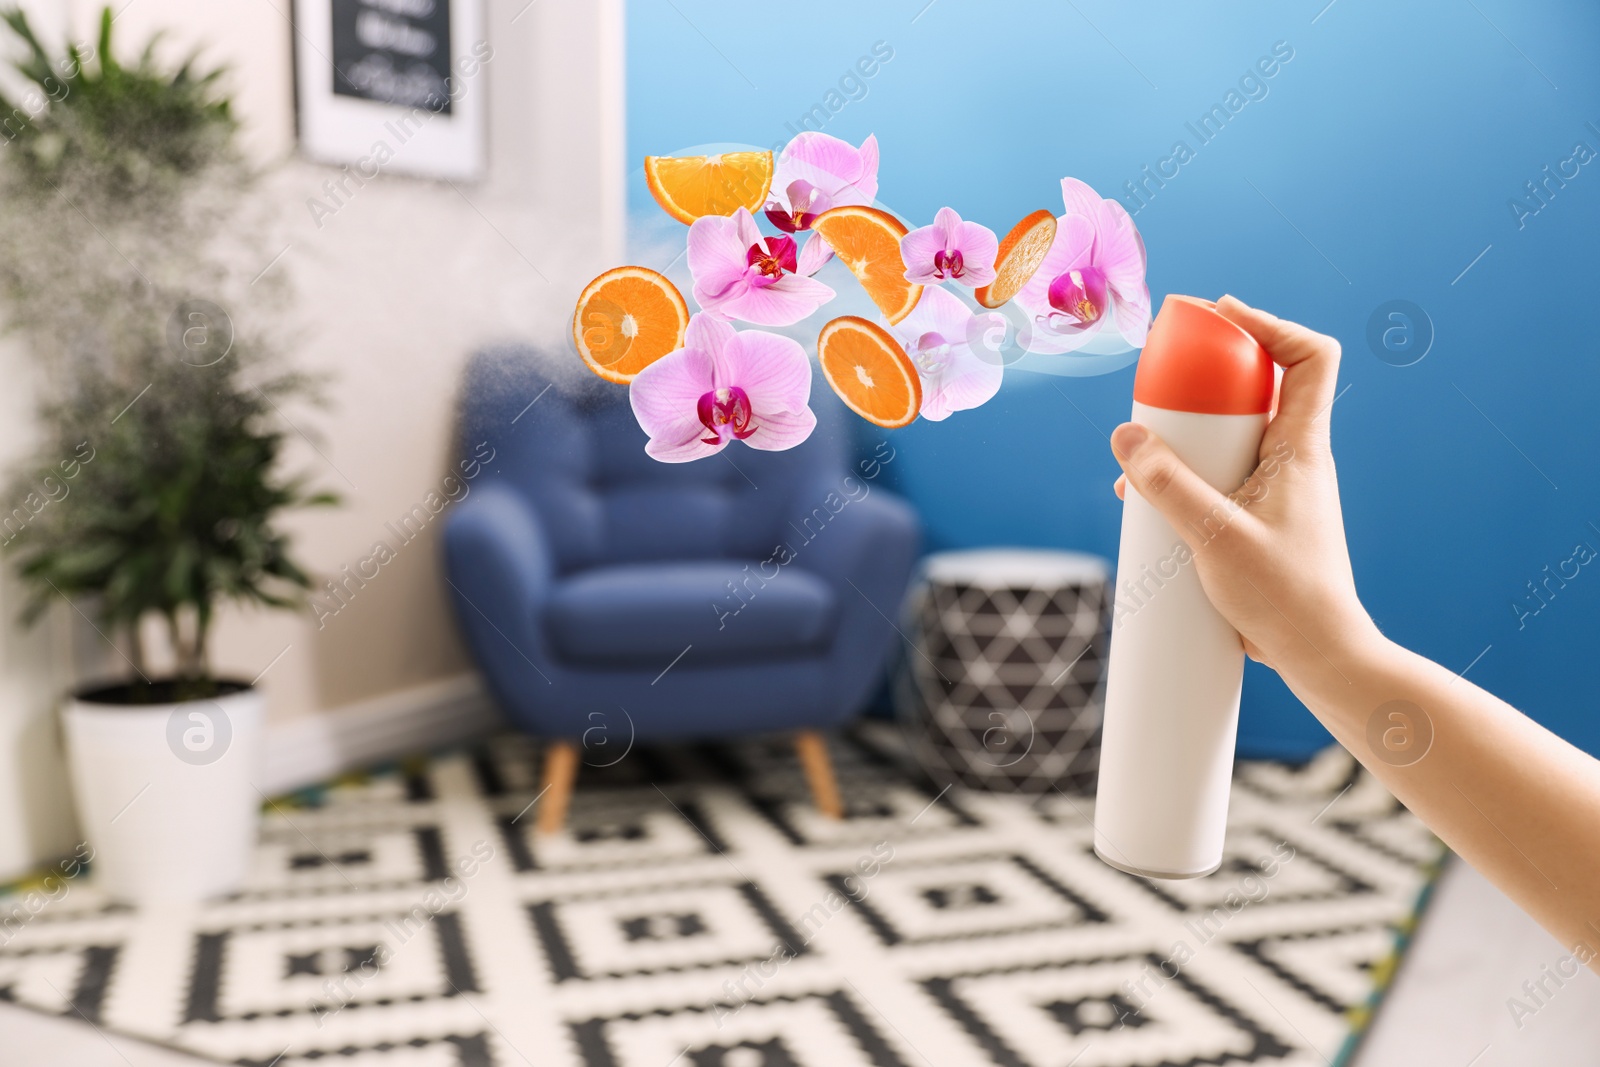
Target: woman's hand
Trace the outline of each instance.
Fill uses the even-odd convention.
[[[1380,637],[1357,597],[1346,545],[1334,465],[1329,444],[1329,426],[1341,349],[1338,341],[1224,296],[1216,309],[1253,336],[1284,370],[1278,407],[1262,441],[1257,469],[1240,489],[1227,497],[1210,487],[1149,429],[1128,422],[1112,433],[1112,450],[1125,472],[1115,486],[1120,497],[1127,482],[1163,515],[1194,551],[1199,576],[1210,600],[1243,637],[1247,654],[1282,672],[1290,682],[1297,673],[1321,674],[1358,645]]]
[[[1193,549],[1200,579],[1210,600],[1242,635],[1248,654],[1274,667],[1305,705],[1408,809],[1572,950],[1575,960],[1600,970],[1600,763],[1472,683],[1382,638],[1357,598],[1347,551],[1328,430],[1340,350],[1335,340],[1224,297],[1217,309],[1256,338],[1284,371],[1278,411],[1267,427],[1257,470],[1241,489],[1227,498],[1209,487],[1148,430],[1128,424],[1118,427],[1111,440],[1128,482],[1162,513]],[[1395,725],[1404,726],[1404,743],[1391,744]]]

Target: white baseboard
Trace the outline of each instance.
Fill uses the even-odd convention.
[[[463,675],[385,695],[325,713],[310,716],[266,729],[260,788],[269,795],[277,795],[324,781],[350,769],[479,737],[506,724],[476,675]]]

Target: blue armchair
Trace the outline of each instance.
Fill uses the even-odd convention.
[[[446,570],[461,631],[495,698],[518,727],[548,739],[540,830],[561,828],[584,737],[639,740],[792,731],[819,809],[839,815],[838,792],[819,732],[857,715],[876,687],[896,637],[894,624],[919,551],[920,527],[912,511],[874,480],[894,455],[888,443],[852,467],[845,411],[818,374],[811,396],[819,427],[801,447],[773,454],[730,444],[723,454],[684,465],[650,460],[623,387],[563,387],[542,374],[534,351],[515,347],[483,351],[469,363],[463,389],[461,443],[472,486],[444,527]]]

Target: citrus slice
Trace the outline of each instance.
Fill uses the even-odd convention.
[[[873,424],[887,428],[906,426],[917,418],[922,400],[920,379],[912,362],[900,344],[883,328],[865,319],[854,316],[843,316],[830,321],[823,327],[818,340],[819,362],[829,385],[851,410]]]
[[[998,308],[1010,300],[1027,284],[1044,260],[1055,239],[1058,219],[1046,209],[1040,209],[1031,213],[1016,224],[1000,243],[995,264],[996,279],[988,285],[975,290],[974,297],[985,308]]]
[[[701,217],[712,215],[731,216],[742,206],[754,213],[764,205],[774,174],[774,157],[771,151],[737,152],[705,156],[646,156],[644,170],[649,190],[666,213],[678,221],[689,224]]]
[[[682,294],[666,277],[645,267],[626,266],[609,270],[590,282],[578,299],[573,320],[573,335],[579,355],[594,373],[612,383],[627,384],[648,365],[683,345],[690,315]]]
[[[812,227],[857,278],[869,296],[892,324],[897,324],[909,314],[921,297],[923,286],[906,281],[900,246],[909,229],[887,211],[865,206],[842,206],[825,211],[814,220]]]

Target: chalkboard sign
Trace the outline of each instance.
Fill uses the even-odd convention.
[[[333,91],[339,95],[410,107],[424,107],[441,114],[451,114],[452,104],[448,80],[451,75],[450,0],[331,0]]]
[[[313,160],[336,165],[350,175],[339,188],[354,188],[387,172],[449,179],[480,178],[485,167],[484,122],[487,88],[494,49],[486,37],[483,0],[294,0],[295,50],[299,137],[303,153]]]

